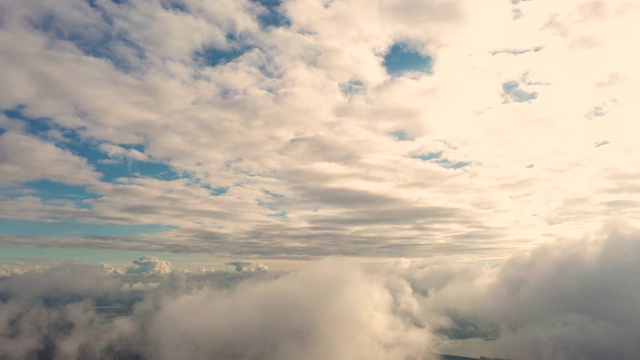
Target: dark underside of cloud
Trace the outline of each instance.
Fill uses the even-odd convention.
[[[609,229],[594,239],[546,244],[493,268],[442,261],[416,263],[403,260],[371,273],[336,259],[326,259],[289,274],[266,271],[221,271],[193,273],[170,270],[170,264],[153,257],[141,258],[124,272],[105,266],[65,264],[40,271],[17,273],[0,278],[0,359],[439,359],[442,352],[464,356],[521,359],[640,359],[640,281],[640,235],[634,230]]]

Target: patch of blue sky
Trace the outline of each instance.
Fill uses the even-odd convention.
[[[433,59],[431,56],[423,54],[405,43],[394,43],[384,56],[383,64],[388,74],[394,76],[398,76],[408,72],[422,72],[431,74],[433,70]]]
[[[95,223],[71,221],[58,221],[54,222],[30,220],[4,219],[0,219],[0,234],[19,236],[37,236],[60,237],[126,237],[145,234],[150,234],[169,231],[177,228],[176,226],[156,224],[121,224]]]
[[[105,181],[111,182],[118,178],[141,177],[148,177],[166,181],[169,181],[181,178],[183,177],[176,172],[168,165],[162,162],[141,161],[131,160],[117,160],[113,162],[109,162],[105,161],[96,163],[95,166],[96,170],[103,174],[102,180]]]
[[[420,155],[414,155],[413,158],[422,160],[423,161],[429,161],[434,159],[438,159],[442,156],[442,152],[437,152],[433,153],[429,153]]]
[[[287,212],[283,210],[279,210],[271,213],[268,213],[267,216],[273,218],[281,220],[286,220],[287,218]]]
[[[264,77],[272,79],[281,79],[284,75],[284,71],[273,62],[267,62],[263,65],[258,66],[259,70]],[[273,94],[278,94],[279,87],[271,85],[265,85],[264,89],[269,92]]]
[[[350,80],[346,83],[340,84],[340,89],[343,94],[347,95],[362,94],[366,93],[367,89],[366,84],[362,81],[357,79],[353,79],[351,80]]]
[[[404,130],[400,129],[389,133],[395,140],[400,141],[410,141],[414,140],[414,138]]]
[[[227,193],[229,189],[229,187],[213,187],[209,185],[205,184],[198,184],[203,188],[209,190],[212,196],[221,196]]]
[[[14,108],[10,109],[6,109],[1,112],[6,116],[10,118],[19,119],[23,117],[22,112],[26,107],[25,105],[19,105]]]
[[[412,158],[417,159],[428,162],[435,163],[445,168],[450,169],[459,169],[470,165],[470,162],[462,161],[451,161],[448,159],[442,157],[442,152],[436,152],[434,153],[430,153],[412,156]]]
[[[264,207],[272,211],[268,216],[272,216],[270,214],[278,213],[283,211],[278,207],[284,203],[285,195],[276,193],[268,190],[263,190],[263,192],[268,198],[264,200],[260,199],[259,198],[257,203],[259,206]]]
[[[118,69],[124,72],[132,72],[138,68],[138,63],[146,59],[146,54],[143,48],[130,39],[125,31],[117,29],[107,11],[95,1],[88,1],[91,8],[100,14],[103,22],[98,22],[89,27],[82,23],[75,23],[67,20],[52,12],[45,14],[38,19],[31,22],[31,26],[57,40],[69,41],[85,54],[89,56],[108,60]]]
[[[279,199],[283,199],[284,197],[284,195],[269,191],[270,190],[263,190],[263,192],[267,195],[272,198]]]
[[[600,147],[605,145],[610,144],[610,142],[606,140],[604,140],[599,142],[598,142],[593,145],[596,147]]]
[[[96,199],[101,197],[101,195],[88,192],[86,186],[74,185],[65,184],[48,180],[39,180],[23,183],[22,187],[27,190],[31,190],[33,194],[37,196],[44,201],[66,200],[74,202],[79,208],[90,208],[89,204],[82,201],[89,199]]]
[[[188,13],[188,8],[186,4],[182,1],[162,1],[162,6],[165,10],[174,11],[185,13]]]
[[[49,118],[44,117],[36,118],[25,115],[26,108],[23,104],[12,109],[2,111],[3,114],[9,118],[22,123],[24,132],[29,135],[46,141],[51,140],[51,133],[55,131],[64,136],[65,141],[56,141],[56,146],[70,151],[78,155],[85,157],[100,157],[101,152],[88,142],[83,140],[77,130],[62,127],[58,125]]]
[[[110,158],[107,154],[99,150],[99,143],[93,140],[83,138],[78,130],[60,127],[48,118],[33,118],[24,115],[24,107],[20,106],[13,109],[4,110],[3,114],[8,117],[24,123],[25,132],[33,136],[47,140],[50,131],[58,131],[64,136],[65,140],[56,142],[56,146],[69,151],[87,160],[95,169],[103,175],[103,181],[111,182],[118,178],[129,177],[150,177],[167,181],[184,177],[172,169],[169,165],[161,161],[143,161],[131,159]],[[119,146],[128,150],[133,149],[144,152],[145,146],[141,144],[119,144]]]
[[[237,59],[251,49],[245,46],[233,47],[226,49],[222,49],[211,46],[206,46],[194,52],[194,57],[197,63],[205,66],[209,66],[213,67],[229,63]]]
[[[447,159],[441,159],[436,161],[436,163],[440,164],[442,167],[450,169],[459,169],[467,166],[471,163],[469,162],[459,161],[453,162]]]
[[[172,169],[168,164],[160,161],[143,161],[124,158],[112,158],[98,149],[99,144],[93,141],[81,139],[77,133],[73,131],[68,133],[69,141],[58,145],[87,160],[98,172],[102,174],[101,181],[112,182],[119,178],[142,177],[149,177],[167,181],[178,179],[184,177]],[[144,146],[139,144],[133,145],[120,144],[120,146],[126,149],[135,149],[141,152],[144,152]]]
[[[24,111],[26,110],[26,105],[20,105],[14,108],[1,111],[7,118],[18,121],[22,122],[24,125],[24,129],[26,133],[40,137],[45,136],[49,131],[54,130],[60,130],[61,128],[55,125],[50,119],[46,118],[34,118],[24,115]]]
[[[5,245],[0,248],[0,261],[12,261],[42,259],[75,260],[76,259],[93,263],[102,263],[104,262],[116,264],[127,264],[134,260],[148,255],[166,259],[166,253],[155,253],[125,250],[87,249],[46,248],[22,245],[24,246]]]
[[[113,25],[113,21],[112,17],[108,14],[108,11],[95,0],[88,0],[87,2],[91,8],[92,8],[96,11],[99,12],[104,22],[110,25]]]
[[[286,16],[282,10],[281,3],[282,5],[282,0],[250,0],[253,2],[260,5],[263,9],[258,16],[257,19],[260,24],[262,28],[275,27],[287,27],[291,26],[291,22],[290,18]]]
[[[217,263],[211,260],[211,255],[207,254],[172,253],[164,252],[130,250],[75,248],[40,247],[27,245],[15,246],[17,245],[0,245],[0,261],[29,261],[33,260],[38,261],[66,261],[70,260],[96,264],[106,263],[112,265],[124,267],[130,266],[132,261],[145,256],[152,256],[171,262],[172,267],[181,269],[198,270],[203,267],[210,268]]]
[[[516,81],[508,81],[502,84],[503,98],[505,103],[514,102],[522,103],[526,102],[530,102],[538,97],[538,92],[528,92],[520,88],[520,84]]]

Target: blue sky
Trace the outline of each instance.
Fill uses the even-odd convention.
[[[483,7],[470,1],[435,4],[294,1],[92,1],[68,0],[56,2],[0,2],[0,66],[6,75],[0,89],[0,245],[27,246],[25,252],[51,248],[51,258],[64,257],[64,251],[88,258],[104,250],[203,255],[229,260],[249,258],[295,260],[337,255],[358,259],[442,256],[498,259],[549,240],[586,235],[620,216],[633,223],[638,216],[637,143],[630,120],[638,114],[636,57],[622,41],[637,12],[616,10],[619,5],[543,4],[539,1],[497,1]]]

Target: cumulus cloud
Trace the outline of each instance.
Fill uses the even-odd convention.
[[[267,271],[268,267],[264,264],[259,262],[255,263],[239,261],[235,261],[237,262],[229,262],[225,264],[227,265],[235,267],[235,271],[238,272],[242,272],[247,271],[251,272],[256,271]]]
[[[326,260],[299,272],[268,283],[240,285],[229,293],[219,294],[205,291],[178,298],[164,305],[155,320],[157,325],[151,336],[160,345],[155,352],[159,358],[192,357],[211,356],[222,359],[247,358],[280,359],[297,359],[301,357],[313,359],[389,359],[422,358],[429,356],[428,347],[430,335],[427,329],[412,323],[402,314],[396,313],[397,305],[389,289],[366,275],[345,265]],[[170,328],[162,324],[173,324]],[[190,339],[187,343],[180,339]]]
[[[469,337],[470,330],[495,340],[480,344],[469,341],[450,346],[468,353],[481,351],[485,354],[520,359],[596,359],[609,358],[632,359],[640,355],[638,332],[640,323],[633,314],[637,313],[640,288],[635,278],[639,268],[640,245],[638,229],[611,227],[591,238],[578,240],[566,240],[542,245],[527,254],[515,256],[494,269],[483,271],[471,276],[459,274],[424,301],[427,306],[447,316],[462,338]],[[433,281],[430,275],[419,280],[413,279],[417,284]]]
[[[160,260],[159,258],[151,256],[145,256],[133,261],[134,266],[127,267],[126,272],[128,274],[139,274],[146,275],[165,274],[171,272],[171,263],[168,261]]]
[[[137,291],[118,291],[118,283],[129,283],[134,275],[109,273],[104,267],[71,264],[53,268],[49,271],[10,276],[0,283],[0,345],[0,357],[13,359],[33,357],[101,359],[134,357],[168,359],[176,358],[193,359],[213,357],[217,359],[298,359],[302,357],[313,359],[378,359],[435,358],[429,350],[432,336],[424,322],[415,322],[423,316],[417,306],[408,310],[401,305],[415,300],[405,298],[410,292],[398,293],[378,278],[340,261],[325,260],[300,271],[276,277],[251,277],[229,286],[227,273],[206,274],[172,273],[163,275],[160,284],[154,287],[137,286]]]

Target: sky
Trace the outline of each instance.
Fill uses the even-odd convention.
[[[638,223],[638,147],[635,135],[640,54],[627,42],[639,16],[636,2],[600,1],[375,1],[208,1],[39,1],[1,2],[0,65],[5,75],[0,87],[0,239],[4,245],[207,254],[227,258],[306,259],[328,256],[387,258],[463,255],[476,259],[503,258],[549,240],[584,236],[615,218]]]
[[[640,324],[624,316],[638,311],[639,288],[631,279],[639,275],[640,175],[639,115],[640,61],[633,34],[640,30],[640,2],[611,0],[210,0],[0,0],[0,349],[0,357],[49,356],[53,358],[216,358],[311,359],[426,359],[440,352],[522,359],[640,358]],[[214,343],[189,332],[195,321],[205,333],[220,339],[223,330],[196,317],[175,319],[185,306],[221,318],[238,338]],[[279,312],[243,314],[254,307],[292,307],[303,320],[273,328]],[[353,342],[372,351],[351,350],[330,328],[352,331],[373,326],[381,323],[380,332],[369,329]],[[55,290],[46,283],[63,283],[80,271],[96,282]],[[92,353],[81,344],[110,334]],[[172,339],[186,334],[194,338],[192,345],[172,345]],[[312,301],[324,291],[336,301],[331,305]],[[310,336],[298,342],[289,335],[301,329]],[[139,336],[140,350],[124,341]],[[57,338],[61,323],[74,325]],[[105,309],[125,309],[114,315]]]

